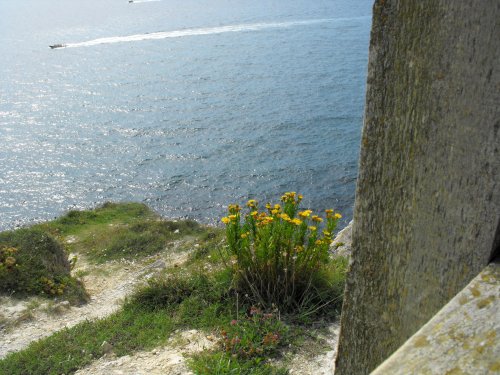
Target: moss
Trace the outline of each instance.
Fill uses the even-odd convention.
[[[493,363],[489,366],[489,370],[493,372],[500,372],[500,361],[495,361],[497,362]]]

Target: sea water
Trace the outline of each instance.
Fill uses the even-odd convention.
[[[364,99],[371,11],[371,1],[334,0],[326,1],[294,0],[283,1],[201,0],[95,0],[75,1],[53,0],[0,0],[0,230],[54,217],[70,209],[90,208],[106,201],[141,201],[167,217],[188,217],[215,224],[229,203],[242,203],[251,198],[261,201],[277,201],[284,191],[296,191],[305,195],[303,206],[316,210],[335,208],[344,214],[343,225],[352,217]],[[63,48],[48,48],[61,43]]]

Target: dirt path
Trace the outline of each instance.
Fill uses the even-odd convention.
[[[319,340],[323,342],[319,347],[313,346],[316,350],[307,350],[308,344],[303,345],[304,349],[292,357],[288,366],[290,375],[330,375],[334,373],[335,367],[335,363],[334,363],[337,351],[338,338],[340,329],[340,325],[338,322],[330,324],[324,334],[319,334]]]
[[[176,332],[164,346],[158,347],[150,351],[143,351],[117,358],[112,352],[103,356],[84,368],[77,371],[74,375],[194,375],[187,367],[186,360],[190,355],[215,347],[215,342],[208,339],[203,332],[192,330]],[[288,367],[290,375],[326,375],[333,374],[339,328],[339,323],[333,323],[327,327],[319,337],[313,341],[309,340],[304,343],[297,353],[286,354],[284,359],[277,361],[277,365]]]
[[[111,353],[104,356],[82,369],[77,371],[75,375],[123,375],[127,374],[142,375],[187,375],[192,373],[188,368],[186,364],[186,356],[214,347],[215,343],[209,340],[201,331],[194,330],[176,332],[170,339],[166,345],[155,349],[151,351],[143,351],[117,358]]]
[[[134,287],[164,268],[176,264],[183,263],[187,258],[187,253],[174,253],[170,251],[153,257],[146,258],[140,262],[109,262],[104,272],[95,266],[91,265],[83,259],[79,259],[79,266],[74,272],[82,272],[89,273],[82,279],[91,297],[91,302],[78,307],[70,305],[66,302],[50,303],[34,298],[22,301],[7,297],[2,297],[0,301],[0,316],[5,328],[0,330],[0,358],[5,357],[8,353],[18,351],[24,348],[34,341],[47,336],[66,327],[71,327],[85,320],[90,320],[107,316],[114,312],[120,307],[124,297],[131,293]]]

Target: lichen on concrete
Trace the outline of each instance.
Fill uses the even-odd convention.
[[[399,349],[372,373],[372,375],[421,374],[491,374],[500,373],[500,263],[493,263],[487,267],[465,288],[456,296],[434,317],[426,324]]]

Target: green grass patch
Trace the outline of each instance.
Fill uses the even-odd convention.
[[[170,242],[192,235],[203,230],[196,222],[188,220],[175,222],[171,221],[160,221],[144,220],[125,226],[107,227],[105,231],[100,231],[99,235],[95,234],[91,237],[85,237],[79,247],[85,244],[89,252],[87,253],[94,260],[101,263],[106,261],[127,258],[138,258],[150,255],[155,254],[165,249]]]
[[[56,220],[37,225],[36,227],[52,234],[64,242],[68,251],[87,255],[90,260],[97,263],[126,258],[139,258],[157,253],[166,248],[169,243],[190,236],[204,233],[205,229],[196,222],[191,220],[182,220],[174,221],[164,220],[144,204],[136,203],[106,203],[93,210],[79,211],[71,211]],[[73,240],[66,243],[69,238]]]
[[[73,210],[61,217],[49,222],[39,224],[35,226],[43,230],[48,231],[55,235],[78,235],[85,234],[94,227],[112,224],[130,224],[147,219],[156,219],[160,217],[144,204],[132,202],[128,203],[114,203],[108,202],[92,210]]]
[[[49,337],[33,343],[26,349],[9,355],[4,360],[0,361],[0,373],[13,375],[30,374],[66,374],[71,373],[102,356],[101,345],[104,340],[113,345],[114,351],[117,355],[122,355],[139,350],[150,349],[166,341],[173,330],[174,325],[170,316],[163,311],[150,312],[128,308],[99,321],[87,321],[69,329],[65,329],[54,334]]]
[[[284,375],[288,374],[288,370],[286,368],[276,367],[267,363],[261,358],[245,359],[241,359],[223,352],[206,352],[193,356],[189,361],[190,368],[195,374],[202,375],[227,375],[231,374],[246,375]]]

